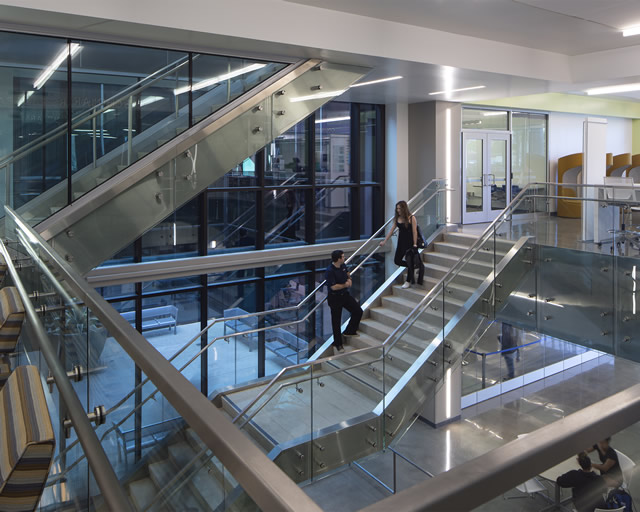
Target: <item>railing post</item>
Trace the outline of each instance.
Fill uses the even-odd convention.
[[[133,129],[132,125],[133,121],[133,95],[130,95],[128,101],[128,133],[127,148],[128,152],[127,159],[127,165],[131,165],[132,157],[132,133]]]
[[[484,352],[482,355],[482,389],[486,389],[486,355]]]
[[[92,122],[93,144],[93,167],[96,168],[97,164],[97,148],[96,131],[97,127],[96,125],[96,121],[95,108],[94,110],[94,114],[92,118]]]
[[[396,469],[396,453],[397,452],[393,451],[393,494],[395,494],[397,489]]]

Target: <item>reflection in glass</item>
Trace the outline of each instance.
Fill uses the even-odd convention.
[[[351,230],[351,199],[352,189],[348,187],[337,187],[335,188],[324,188],[316,190],[316,238],[317,242],[323,242],[333,240],[340,240],[349,239]]]
[[[377,183],[381,181],[380,173],[377,166],[376,139],[378,126],[377,121],[377,113],[376,108],[372,105],[362,105],[360,108],[360,139],[359,143],[360,155],[359,161],[360,167],[360,183]]]
[[[547,181],[547,116],[543,114],[513,112],[512,118],[511,181],[512,197],[515,197],[528,183],[543,183]]]
[[[305,242],[305,216],[306,212],[305,197],[305,191],[298,189],[275,189],[265,193],[263,197],[264,207],[265,248],[287,244],[300,244]]]
[[[464,171],[466,186],[466,212],[479,212],[483,210],[483,139],[467,139],[465,142],[465,167]]]
[[[490,140],[489,156],[490,164],[490,172],[492,176],[491,195],[491,206],[492,210],[501,210],[505,208],[508,202],[507,187],[507,140]]]
[[[284,67],[284,64],[263,62],[238,58],[200,54],[193,57],[193,84],[191,88],[193,97],[193,108],[194,124],[199,121],[247,91]],[[176,89],[176,96],[188,97],[189,85],[188,81],[184,81]]]
[[[298,123],[283,134],[278,136],[267,148],[267,167],[265,171],[265,186],[277,185],[290,186],[308,183],[310,176],[307,147],[310,142],[307,129],[307,119]]]
[[[256,245],[256,222],[257,210],[255,192],[249,192],[219,191],[208,191],[208,254],[216,254],[226,252],[253,250]]]
[[[509,117],[507,111],[493,110],[484,110],[464,108],[462,111],[462,128],[465,129],[490,130],[500,130],[505,131],[509,129],[508,127]]]
[[[381,191],[379,187],[362,187],[360,190],[360,238],[368,238],[377,230],[382,223],[382,214],[383,212],[381,196]]]
[[[316,184],[332,184],[352,182],[349,157],[350,153],[350,126],[351,120],[349,103],[332,102],[322,107],[316,114],[315,126],[316,136],[315,148],[316,158]]]
[[[150,230],[142,236],[142,261],[148,261],[160,260],[168,258],[198,256],[197,249],[199,226],[198,197],[184,205],[162,222]]]

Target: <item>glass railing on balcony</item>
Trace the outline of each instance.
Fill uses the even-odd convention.
[[[5,183],[4,204],[14,207],[31,225],[35,225],[172,139],[194,124],[215,112],[286,66],[280,63],[271,63],[194,54],[183,56],[91,107],[73,115],[69,123],[61,124],[0,159],[0,181]],[[73,155],[70,178],[64,171],[56,178],[49,175],[47,180],[37,179],[26,193],[21,183],[32,173],[28,167],[51,147],[65,145],[70,136]],[[201,73],[208,69],[220,69],[223,63],[226,71],[214,76],[204,77],[197,72],[202,60]],[[207,62],[216,58],[221,62]]]
[[[92,289],[24,222],[7,207],[7,233],[10,249],[5,251],[6,260],[18,262],[10,267],[11,278],[20,285],[25,303],[42,317],[42,331],[51,343],[49,353],[30,336],[22,336],[14,365],[26,363],[37,365],[45,382],[53,374],[55,384],[48,397],[57,431],[57,453],[42,501],[43,506],[54,508],[74,507],[80,510],[93,510],[106,501],[110,510],[145,510],[152,506],[156,495],[175,476],[189,477],[189,490],[168,498],[172,506],[208,510],[223,503],[239,503],[228,492],[249,485],[249,491],[261,509],[294,509],[300,500],[313,511],[319,509],[253,445],[248,445],[242,435],[228,423],[210,402]],[[66,419],[70,416],[76,430],[78,414],[87,423],[86,428],[93,437],[93,446],[88,450],[84,440],[78,442],[73,429],[65,436]],[[208,466],[196,474],[189,473],[191,454],[206,451]],[[109,476],[121,495],[130,497],[131,503],[118,503],[104,489]],[[68,405],[66,395],[78,402],[74,412]],[[138,464],[144,453],[150,463],[141,468]],[[89,426],[86,414],[96,422],[95,430]],[[153,400],[142,400],[143,396],[153,396]],[[231,476],[228,467],[235,468]]]

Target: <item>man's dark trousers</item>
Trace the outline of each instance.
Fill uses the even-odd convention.
[[[329,293],[328,298],[328,302],[331,312],[331,316],[333,335],[333,344],[337,347],[341,347],[343,344],[341,329],[341,325],[342,309],[344,308],[350,313],[351,317],[345,332],[349,334],[353,334],[357,331],[363,312],[356,299],[347,292],[345,293]]]

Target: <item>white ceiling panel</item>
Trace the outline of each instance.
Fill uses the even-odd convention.
[[[619,48],[640,44],[640,36],[624,38],[618,29],[640,23],[640,2],[636,0],[411,0],[323,0],[321,4],[314,0],[285,0],[285,1],[439,30],[570,55],[575,55]]]

